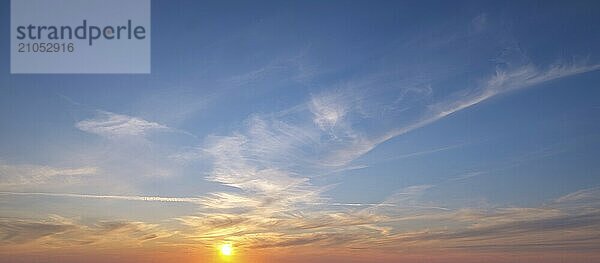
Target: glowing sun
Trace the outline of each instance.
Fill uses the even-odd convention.
[[[225,256],[229,256],[232,255],[233,249],[231,244],[224,244],[220,246],[220,253]]]

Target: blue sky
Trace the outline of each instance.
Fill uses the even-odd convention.
[[[600,191],[600,167],[595,156],[600,156],[600,92],[597,87],[600,80],[600,6],[592,1],[571,3],[557,1],[499,2],[408,2],[386,1],[374,3],[355,1],[249,2],[152,1],[152,75],[10,75],[8,51],[0,53],[0,191],[18,193],[1,195],[3,217],[44,218],[49,214],[88,219],[111,218],[166,224],[166,228],[193,224],[194,219],[262,208],[248,215],[282,220],[280,213],[318,215],[318,211],[353,213],[395,217],[477,210],[493,218],[506,209],[556,210],[567,214],[559,200],[574,193],[595,197],[576,212],[598,207],[597,195]],[[382,240],[411,229],[425,229],[417,223],[379,222],[374,219],[373,229],[384,228]],[[169,205],[133,198],[142,196],[184,198]],[[431,229],[468,224],[458,219],[450,224],[433,216]],[[0,8],[3,25],[8,23],[9,1],[2,1]],[[250,246],[248,239],[225,236],[221,238]],[[0,50],[9,49],[9,38],[0,39]],[[1,26],[0,34],[9,35],[8,26]],[[387,212],[386,206],[403,208]]]

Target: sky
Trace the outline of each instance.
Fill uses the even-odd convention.
[[[0,38],[0,118],[0,262],[188,262],[596,262],[600,261],[600,90],[600,3],[593,1],[227,1],[152,0],[152,74],[10,74],[9,37]],[[0,35],[9,36],[10,1],[0,0]],[[232,245],[232,256],[219,255],[220,246]]]

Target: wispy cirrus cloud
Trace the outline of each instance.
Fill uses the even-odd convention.
[[[419,120],[408,125],[396,128],[381,137],[374,140],[377,144],[419,128],[425,126],[452,114],[486,101],[498,95],[513,91],[534,87],[548,82],[554,80],[588,72],[595,71],[600,69],[600,65],[596,64],[571,63],[569,64],[556,64],[551,66],[544,70],[537,67],[531,64],[524,65],[513,70],[497,70],[494,75],[482,82],[481,86],[471,89],[464,89],[459,91],[445,99],[426,106],[427,110]]]
[[[323,94],[313,95],[308,103],[308,106],[311,112],[314,116],[313,121],[320,129],[327,130],[333,130],[338,125],[343,125],[344,117],[351,111],[353,106],[350,102],[349,94],[344,92],[334,91]]]
[[[275,204],[281,208],[299,202],[313,202],[318,201],[318,189],[308,183],[308,178],[303,178],[290,169],[285,161],[295,159],[301,160],[303,153],[294,153],[294,151],[301,151],[293,141],[287,140],[279,140],[280,137],[298,136],[291,133],[285,135],[279,134],[272,136],[264,136],[266,131],[273,132],[278,131],[266,129],[263,125],[267,125],[263,120],[255,119],[251,122],[247,135],[238,134],[231,136],[213,138],[209,146],[204,150],[213,158],[213,168],[207,179],[211,181],[238,188],[243,191],[244,196],[219,194],[211,197],[212,203],[232,202],[237,203],[241,200],[253,200],[261,203],[265,207],[275,208]],[[221,202],[216,201],[215,198],[221,198]]]
[[[2,251],[5,252],[10,248],[15,252],[21,250],[19,249],[33,246],[40,250],[51,248],[59,248],[64,249],[70,247],[100,246],[137,247],[146,242],[161,238],[165,238],[171,236],[166,230],[160,228],[155,224],[151,224],[133,221],[106,221],[98,220],[85,222],[56,215],[50,215],[45,219],[28,219],[0,218],[0,243],[3,247]]]
[[[147,134],[152,131],[169,130],[168,127],[158,123],[145,120],[140,118],[103,111],[99,111],[97,116],[95,118],[83,120],[74,125],[80,130],[106,137],[137,136],[142,136]]]
[[[565,195],[555,200],[555,204],[568,208],[569,206],[573,206],[573,208],[577,208],[590,203],[592,201],[596,203],[595,209],[600,209],[600,187],[595,187],[597,188],[592,188],[584,189]]]
[[[39,165],[25,164],[19,165],[0,163],[0,187],[25,186],[34,186],[42,184],[46,184],[57,181],[63,184],[76,180],[82,176],[93,175],[98,172],[98,168],[93,166],[77,167],[56,167]]]
[[[537,249],[565,249],[577,247],[587,249],[598,248],[600,219],[599,202],[591,198],[579,203],[570,202],[566,206],[564,198],[573,194],[569,194],[543,206],[534,208],[522,207],[499,208],[488,210],[464,209],[450,212],[417,216],[418,220],[433,220],[432,222],[445,222],[456,226],[449,229],[430,229],[423,231],[407,232],[389,236],[386,243],[391,246],[402,246],[412,249],[417,249],[425,247],[443,249],[468,249],[492,251],[513,251]]]
[[[434,100],[410,100],[391,101],[387,104],[376,101],[386,101],[381,96],[396,96],[403,99],[408,91],[415,89],[411,85],[404,87],[402,82],[395,84],[400,86],[397,90],[389,88],[367,96],[368,92],[356,92],[356,85],[350,85],[346,88],[337,87],[330,91],[313,94],[306,104],[314,125],[318,128],[317,133],[321,132],[319,139],[320,154],[319,161],[321,165],[336,167],[344,166],[369,152],[382,143],[399,136],[428,125],[455,113],[471,107],[502,94],[533,87],[555,80],[593,71],[600,70],[600,65],[580,62],[558,63],[542,69],[530,63],[508,69],[498,69],[495,73],[481,81],[477,86],[464,88]],[[432,95],[431,86],[424,90],[419,88],[419,97],[428,97]],[[359,86],[366,90],[372,85],[378,86],[383,84],[375,82],[363,81]],[[407,118],[401,114],[409,109],[416,118]],[[365,129],[365,125],[377,127],[376,132]],[[398,119],[398,125],[389,125],[390,119]],[[309,125],[304,125],[304,129],[309,130],[316,128]],[[400,110],[389,111],[393,108],[403,108]],[[299,114],[297,109],[293,114]]]

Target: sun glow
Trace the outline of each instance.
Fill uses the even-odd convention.
[[[220,251],[221,255],[226,256],[231,256],[233,251],[232,246],[231,244],[224,244],[220,246]]]

